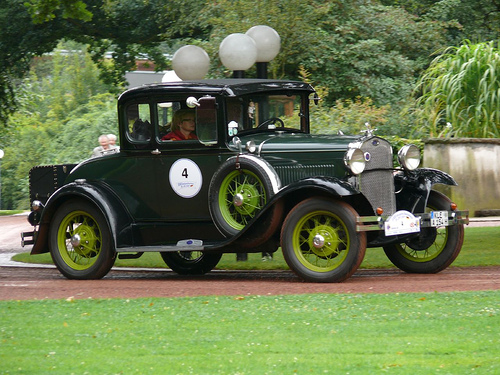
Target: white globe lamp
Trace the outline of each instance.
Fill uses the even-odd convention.
[[[243,78],[243,72],[248,69],[256,62],[257,54],[257,48],[254,40],[248,35],[240,33],[234,33],[226,37],[221,43],[219,47],[219,57],[224,66],[234,72],[233,74],[235,78]]]
[[[200,47],[192,45],[187,45],[182,47],[176,51],[172,59],[172,65],[175,72],[178,77],[183,80],[192,80],[203,79],[208,72],[210,63],[209,55]]]
[[[258,25],[250,28],[245,34],[249,36],[255,41],[257,48],[257,57],[256,62],[269,62],[275,58],[278,54],[280,50],[281,44],[281,40],[279,34],[272,28],[268,26],[262,25]]]
[[[250,28],[245,34],[249,36],[255,41],[258,51],[256,60],[257,70],[257,77],[260,78],[267,79],[267,64],[278,55],[281,47],[281,40],[279,34],[271,27],[264,25],[258,25]]]

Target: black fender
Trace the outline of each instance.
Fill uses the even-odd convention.
[[[413,171],[403,171],[396,173],[394,179],[395,183],[397,210],[407,210],[413,213],[417,213],[424,212],[431,189],[436,184],[442,184],[452,186],[458,185],[452,176],[440,170],[429,168],[420,168]]]
[[[279,205],[284,207],[281,219],[281,223],[286,215],[299,202],[312,196],[334,197],[339,198],[353,206],[360,214],[369,215],[374,215],[370,204],[364,195],[349,182],[333,177],[321,176],[319,177],[311,177],[296,181],[282,188],[274,195],[271,198],[263,209],[250,221],[246,227],[233,236],[225,240],[221,245],[227,246],[234,245],[240,245],[244,248],[247,241],[260,231],[259,226],[262,218],[272,210],[273,206]],[[276,231],[280,232],[281,224]]]
[[[302,200],[315,196],[319,196],[340,198],[354,207],[359,214],[368,215],[373,215],[373,211],[368,200],[354,185],[347,181],[339,178],[327,176],[316,176],[302,179],[294,182],[281,189],[272,199],[270,203],[280,199],[286,202],[285,206],[290,209]]]
[[[101,212],[105,218],[111,235],[114,247],[133,246],[132,224],[133,220],[129,212],[114,193],[104,184],[98,182],[93,183],[81,181],[67,184],[63,186],[54,192],[47,201],[40,217],[40,224],[31,253],[32,254],[39,254],[49,252],[48,243],[48,236],[51,220],[58,208],[66,201],[77,198],[87,201],[97,207]]]

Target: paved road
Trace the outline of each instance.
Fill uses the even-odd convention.
[[[302,282],[291,271],[214,271],[201,277],[183,277],[167,270],[133,270],[114,269],[102,280],[79,281],[66,279],[52,266],[25,265],[10,261],[10,257],[15,253],[29,250],[21,248],[19,232],[31,230],[25,216],[0,217],[0,300],[14,299],[113,298],[168,297],[219,295],[238,296],[319,293],[383,293],[406,292],[445,292],[471,290],[500,290],[500,267],[449,268],[439,274],[431,275],[406,274],[396,269],[386,270],[360,270],[345,282],[338,284],[318,284]],[[500,225],[500,217],[498,220],[474,221],[470,226]]]
[[[42,268],[34,269],[0,266],[0,300],[116,298],[137,298],[223,295],[228,296],[303,294],[318,293],[395,293],[420,292],[425,293],[438,292],[500,290],[500,267],[450,268],[438,274],[427,275],[417,274],[406,274],[396,269],[386,270],[360,270],[344,283],[324,284],[302,282],[289,271],[213,271],[201,277],[183,277],[168,271],[124,271],[112,270],[103,280],[67,280],[55,269]]]

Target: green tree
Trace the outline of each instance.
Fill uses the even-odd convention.
[[[18,80],[28,74],[32,58],[52,51],[61,39],[72,40],[89,45],[92,58],[100,67],[104,81],[120,87],[124,82],[125,72],[135,67],[135,58],[140,54],[146,54],[154,60],[158,69],[164,69],[167,64],[161,43],[171,38],[189,36],[195,38],[202,38],[205,31],[198,17],[204,5],[203,0],[193,0],[189,2],[174,0],[167,1],[157,0],[140,1],[136,0],[28,0],[5,0],[0,3],[0,21],[2,25],[0,29],[0,123],[5,123],[9,115],[15,111],[17,105],[15,91]],[[105,58],[105,53],[113,51],[112,62]]]
[[[415,113],[420,124],[425,128],[428,135],[435,137],[447,136],[464,137],[489,137],[496,138],[500,137],[500,52],[498,43],[493,42],[474,44],[467,42],[459,47],[450,47],[435,59],[420,79],[418,89],[421,94],[416,103]]]
[[[27,208],[29,203],[28,196],[28,180],[29,170],[35,165],[50,165],[60,163],[77,163],[89,157],[93,148],[98,145],[97,140],[100,134],[117,133],[116,96],[108,93],[109,87],[100,81],[98,69],[83,46],[72,43],[59,44],[60,48],[48,57],[36,60],[29,76],[24,79],[17,92],[17,97],[20,104],[17,112],[10,116],[7,126],[0,129],[0,147],[6,152],[2,164],[2,208]]]
[[[329,101],[333,102],[339,99],[353,99],[359,96],[371,98],[376,105],[394,104],[406,99],[409,95],[418,76],[428,63],[428,56],[437,49],[446,45],[442,36],[443,26],[435,22],[429,22],[411,14],[401,8],[378,5],[374,2],[360,0],[355,2],[337,1],[322,24],[322,37],[318,41],[320,53],[308,57],[304,64],[305,68],[312,73],[313,80],[329,88]]]
[[[500,1],[496,0],[417,0],[381,0],[385,5],[398,6],[402,7],[412,13],[430,20],[444,21],[449,23],[446,33],[448,44],[453,45],[458,45],[463,41],[467,39],[476,42],[484,42],[500,38]]]

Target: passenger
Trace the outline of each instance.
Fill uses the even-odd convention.
[[[110,146],[109,145],[109,140],[108,136],[103,134],[104,135],[99,136],[98,141],[100,145],[100,146],[94,148],[92,153],[92,157],[98,157],[103,155],[111,150]]]
[[[162,137],[162,140],[194,140],[198,139],[195,133],[195,116],[193,110],[178,110],[173,115],[171,131],[169,133]]]
[[[119,150],[119,146],[116,145],[116,141],[117,139],[116,135],[112,134],[108,134],[107,136],[109,140],[109,145],[110,149],[116,149],[116,152],[120,151]]]

